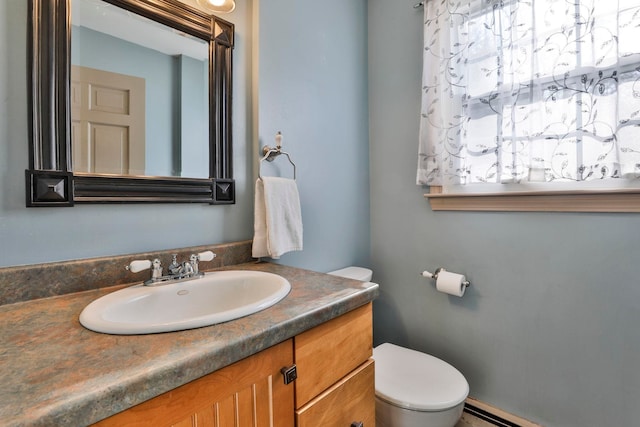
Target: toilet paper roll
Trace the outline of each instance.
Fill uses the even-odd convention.
[[[440,271],[437,277],[436,284],[436,289],[441,292],[460,297],[464,295],[466,288],[464,283],[466,279],[464,275],[459,274],[446,271]]]

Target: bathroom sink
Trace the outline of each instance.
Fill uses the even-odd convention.
[[[183,282],[152,286],[136,285],[116,291],[99,298],[87,305],[80,315],[80,323],[88,329],[98,332],[121,335],[154,333],[176,331],[201,327],[232,320],[255,313],[276,304],[288,294],[291,288],[290,283],[284,278],[276,274],[254,271],[235,270],[231,271],[208,272],[200,278]]]

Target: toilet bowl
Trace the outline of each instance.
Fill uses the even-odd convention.
[[[375,364],[376,426],[384,427],[454,427],[461,416],[469,389],[467,381],[459,371],[449,364],[433,356],[385,342],[373,349],[373,357]]]
[[[449,364],[433,356],[389,343],[384,343],[373,349],[373,357],[375,365],[376,425],[380,427],[454,427],[461,416],[469,389],[468,382],[458,370]],[[328,273],[334,275],[364,281],[371,281],[373,271],[360,267],[348,267]]]

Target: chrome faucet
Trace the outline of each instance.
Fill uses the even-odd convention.
[[[161,261],[157,258],[152,261],[148,260],[139,260],[133,261],[125,268],[134,273],[151,268],[151,278],[142,283],[147,286],[153,286],[196,279],[204,276],[204,273],[199,271],[199,261],[212,261],[217,255],[210,251],[206,251],[200,253],[191,255],[189,260],[180,264],[177,260],[177,254],[172,254],[172,261],[167,268],[168,274],[164,276]]]
[[[184,267],[184,265],[179,264],[177,261],[177,254],[172,254],[172,260],[171,264],[167,267],[169,274],[173,276],[178,276],[182,274]]]

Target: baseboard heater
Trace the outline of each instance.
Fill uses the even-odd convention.
[[[543,427],[537,424],[502,410],[472,397],[468,397],[465,402],[464,411],[477,418],[481,419],[490,424],[500,427]]]
[[[464,408],[464,412],[466,412],[493,425],[501,427],[523,427],[523,426],[514,422],[505,419],[497,415],[477,407],[470,403],[466,402]]]

